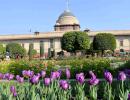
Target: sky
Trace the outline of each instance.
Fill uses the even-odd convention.
[[[42,32],[49,32],[54,30],[53,27],[55,25],[56,21],[59,16],[66,8],[66,0],[0,0],[0,35],[15,34],[24,34],[33,32],[37,31]],[[88,28],[93,31],[100,30],[130,30],[130,0],[70,0],[70,9],[80,22],[81,28],[83,30],[87,28]]]

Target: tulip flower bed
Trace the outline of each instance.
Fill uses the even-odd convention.
[[[130,96],[129,94],[130,90],[130,86],[129,82],[130,82],[127,78],[125,73],[123,72],[119,72],[118,77],[118,78],[113,80],[113,76],[112,75],[109,71],[105,71],[104,74],[104,79],[100,80],[97,77],[92,71],[89,71],[89,79],[85,80],[85,73],[77,73],[75,77],[75,79],[71,80],[71,74],[69,69],[67,67],[64,73],[66,74],[66,79],[63,80],[61,79],[60,78],[63,72],[59,70],[60,71],[54,71],[50,73],[50,77],[46,75],[46,71],[41,71],[40,73],[34,74],[34,72],[29,70],[26,70],[22,71],[22,76],[17,75],[15,76],[12,74],[6,73],[8,74],[0,74],[0,79],[2,79],[0,86],[0,100],[130,100]]]

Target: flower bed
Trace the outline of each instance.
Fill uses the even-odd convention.
[[[69,67],[71,71],[72,75],[71,78],[74,78],[76,73],[81,72],[81,71],[85,73],[86,73],[90,70],[93,70],[96,74],[98,77],[102,77],[102,73],[104,70],[105,69],[111,70],[112,73],[113,69],[114,68],[110,67],[110,61],[108,59],[104,59],[100,58],[101,59],[92,58],[94,59],[78,59],[64,60],[60,60],[56,61],[56,60],[43,61],[35,60],[31,61],[25,60],[16,60],[12,61],[7,64],[4,61],[4,65],[1,61],[0,66],[0,72],[3,73],[7,73],[7,72],[11,73],[15,75],[19,74],[22,75],[22,70],[31,70],[35,72],[36,73],[37,73],[42,70],[46,70],[48,75],[49,75],[49,74],[53,69],[53,71],[59,69],[66,69],[64,68]],[[62,75],[63,78],[66,77]]]
[[[22,71],[22,76],[18,75],[14,76],[13,74],[6,73],[8,74],[0,74],[0,78],[7,81],[2,81],[0,85],[0,100],[99,100],[130,100],[130,94],[129,96],[130,88],[129,80],[125,80],[127,79],[125,72],[121,72],[118,74],[118,78],[113,81],[113,77],[112,75],[109,71],[105,71],[104,73],[104,77],[103,81],[99,80],[95,74],[94,75],[93,71],[89,71],[89,79],[85,80],[85,73],[79,72],[81,73],[77,73],[74,80],[70,80],[71,76],[71,73],[69,69],[67,67],[65,71],[66,79],[63,80],[61,79],[60,78],[63,73],[61,70],[51,72],[49,76],[46,75],[46,71],[41,71],[40,73],[34,74],[34,72],[29,70],[26,70]],[[15,80],[17,81],[10,81],[12,80],[16,79]]]

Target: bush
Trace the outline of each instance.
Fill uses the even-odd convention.
[[[76,73],[83,72],[87,74],[89,74],[87,73],[91,70],[94,71],[97,76],[101,78],[102,76],[103,78],[103,74],[104,70],[110,70],[112,72],[114,69],[110,67],[110,60],[106,59],[105,59],[99,58],[101,59],[85,59],[77,60],[79,59],[75,60],[70,60],[62,61],[58,63],[57,64],[61,66],[64,66],[69,65],[70,67],[71,72],[72,74],[72,78],[74,78],[76,74]],[[87,76],[86,78],[88,78]]]
[[[114,51],[116,48],[116,40],[114,35],[109,33],[99,33],[94,37],[93,42],[93,46],[94,50],[101,50],[102,51],[102,55],[103,54],[105,50],[110,50]]]
[[[26,51],[20,44],[16,43],[9,43],[8,45],[7,43],[6,50],[8,52],[9,52],[11,58],[17,59],[15,58],[20,57],[21,57],[21,58],[25,56],[26,55]]]
[[[0,62],[0,73],[8,73],[9,71],[9,64],[11,64],[5,61],[1,61],[3,62]]]
[[[78,59],[62,60],[57,60],[59,61],[53,60],[44,61],[40,60],[30,60],[32,61],[24,60],[18,60],[10,61],[12,62],[5,64],[7,63],[1,64],[0,68],[0,72],[10,72],[16,75],[19,74],[24,70],[32,70],[36,73],[40,72],[42,70],[46,70],[48,74],[46,75],[50,76],[50,72],[53,71],[57,70],[61,70],[63,71],[62,78],[65,78],[65,69],[66,67],[70,69],[71,73],[71,77],[72,79],[75,78],[75,74],[80,72],[84,72],[86,74],[86,78],[88,78],[88,73],[90,70],[94,71],[97,76],[97,77],[102,78],[103,78],[103,74],[104,70],[108,70],[115,76],[113,77],[117,77],[117,75],[118,71],[123,70],[127,68],[130,68],[129,65],[130,67],[130,62],[127,62],[124,66],[117,68],[112,67],[110,63],[110,61],[109,59],[101,58],[96,59],[98,58],[85,59],[85,58],[83,59]]]
[[[61,41],[62,49],[67,51],[70,52],[75,52],[77,50],[87,50],[89,48],[90,44],[90,40],[88,36],[89,35],[84,32],[76,31],[72,31],[74,32],[68,32],[64,34]]]
[[[32,54],[33,56],[37,54],[37,50],[33,49],[32,52]]]
[[[32,61],[24,60],[20,60],[16,61],[12,61],[9,65],[9,72],[16,75],[20,74],[21,75],[23,70],[31,70],[35,72],[36,73],[40,72],[41,70],[45,70],[44,62],[43,62],[39,60],[30,60]]]
[[[130,69],[130,60],[126,61],[126,63],[119,67],[118,70],[121,71],[122,71],[126,69]]]

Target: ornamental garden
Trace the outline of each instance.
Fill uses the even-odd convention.
[[[108,33],[101,33],[97,34],[91,42],[87,34],[79,31],[80,32],[69,32],[65,33],[61,41],[62,47],[63,50],[69,52],[71,56],[66,57],[60,52],[58,57],[55,57],[54,53],[50,52],[47,59],[43,59],[44,51],[43,47],[40,45],[40,56],[36,60],[35,55],[37,55],[37,51],[33,47],[32,42],[29,46],[29,51],[27,52],[23,47],[16,43],[9,43],[5,48],[1,43],[0,48],[0,60],[1,58],[0,67],[0,77],[1,81],[0,88],[0,100],[130,100],[130,86],[129,82],[130,72],[130,63],[129,54],[122,53],[117,56],[115,54],[116,42],[115,38],[112,34]],[[81,53],[80,56],[77,56],[77,51]]]

